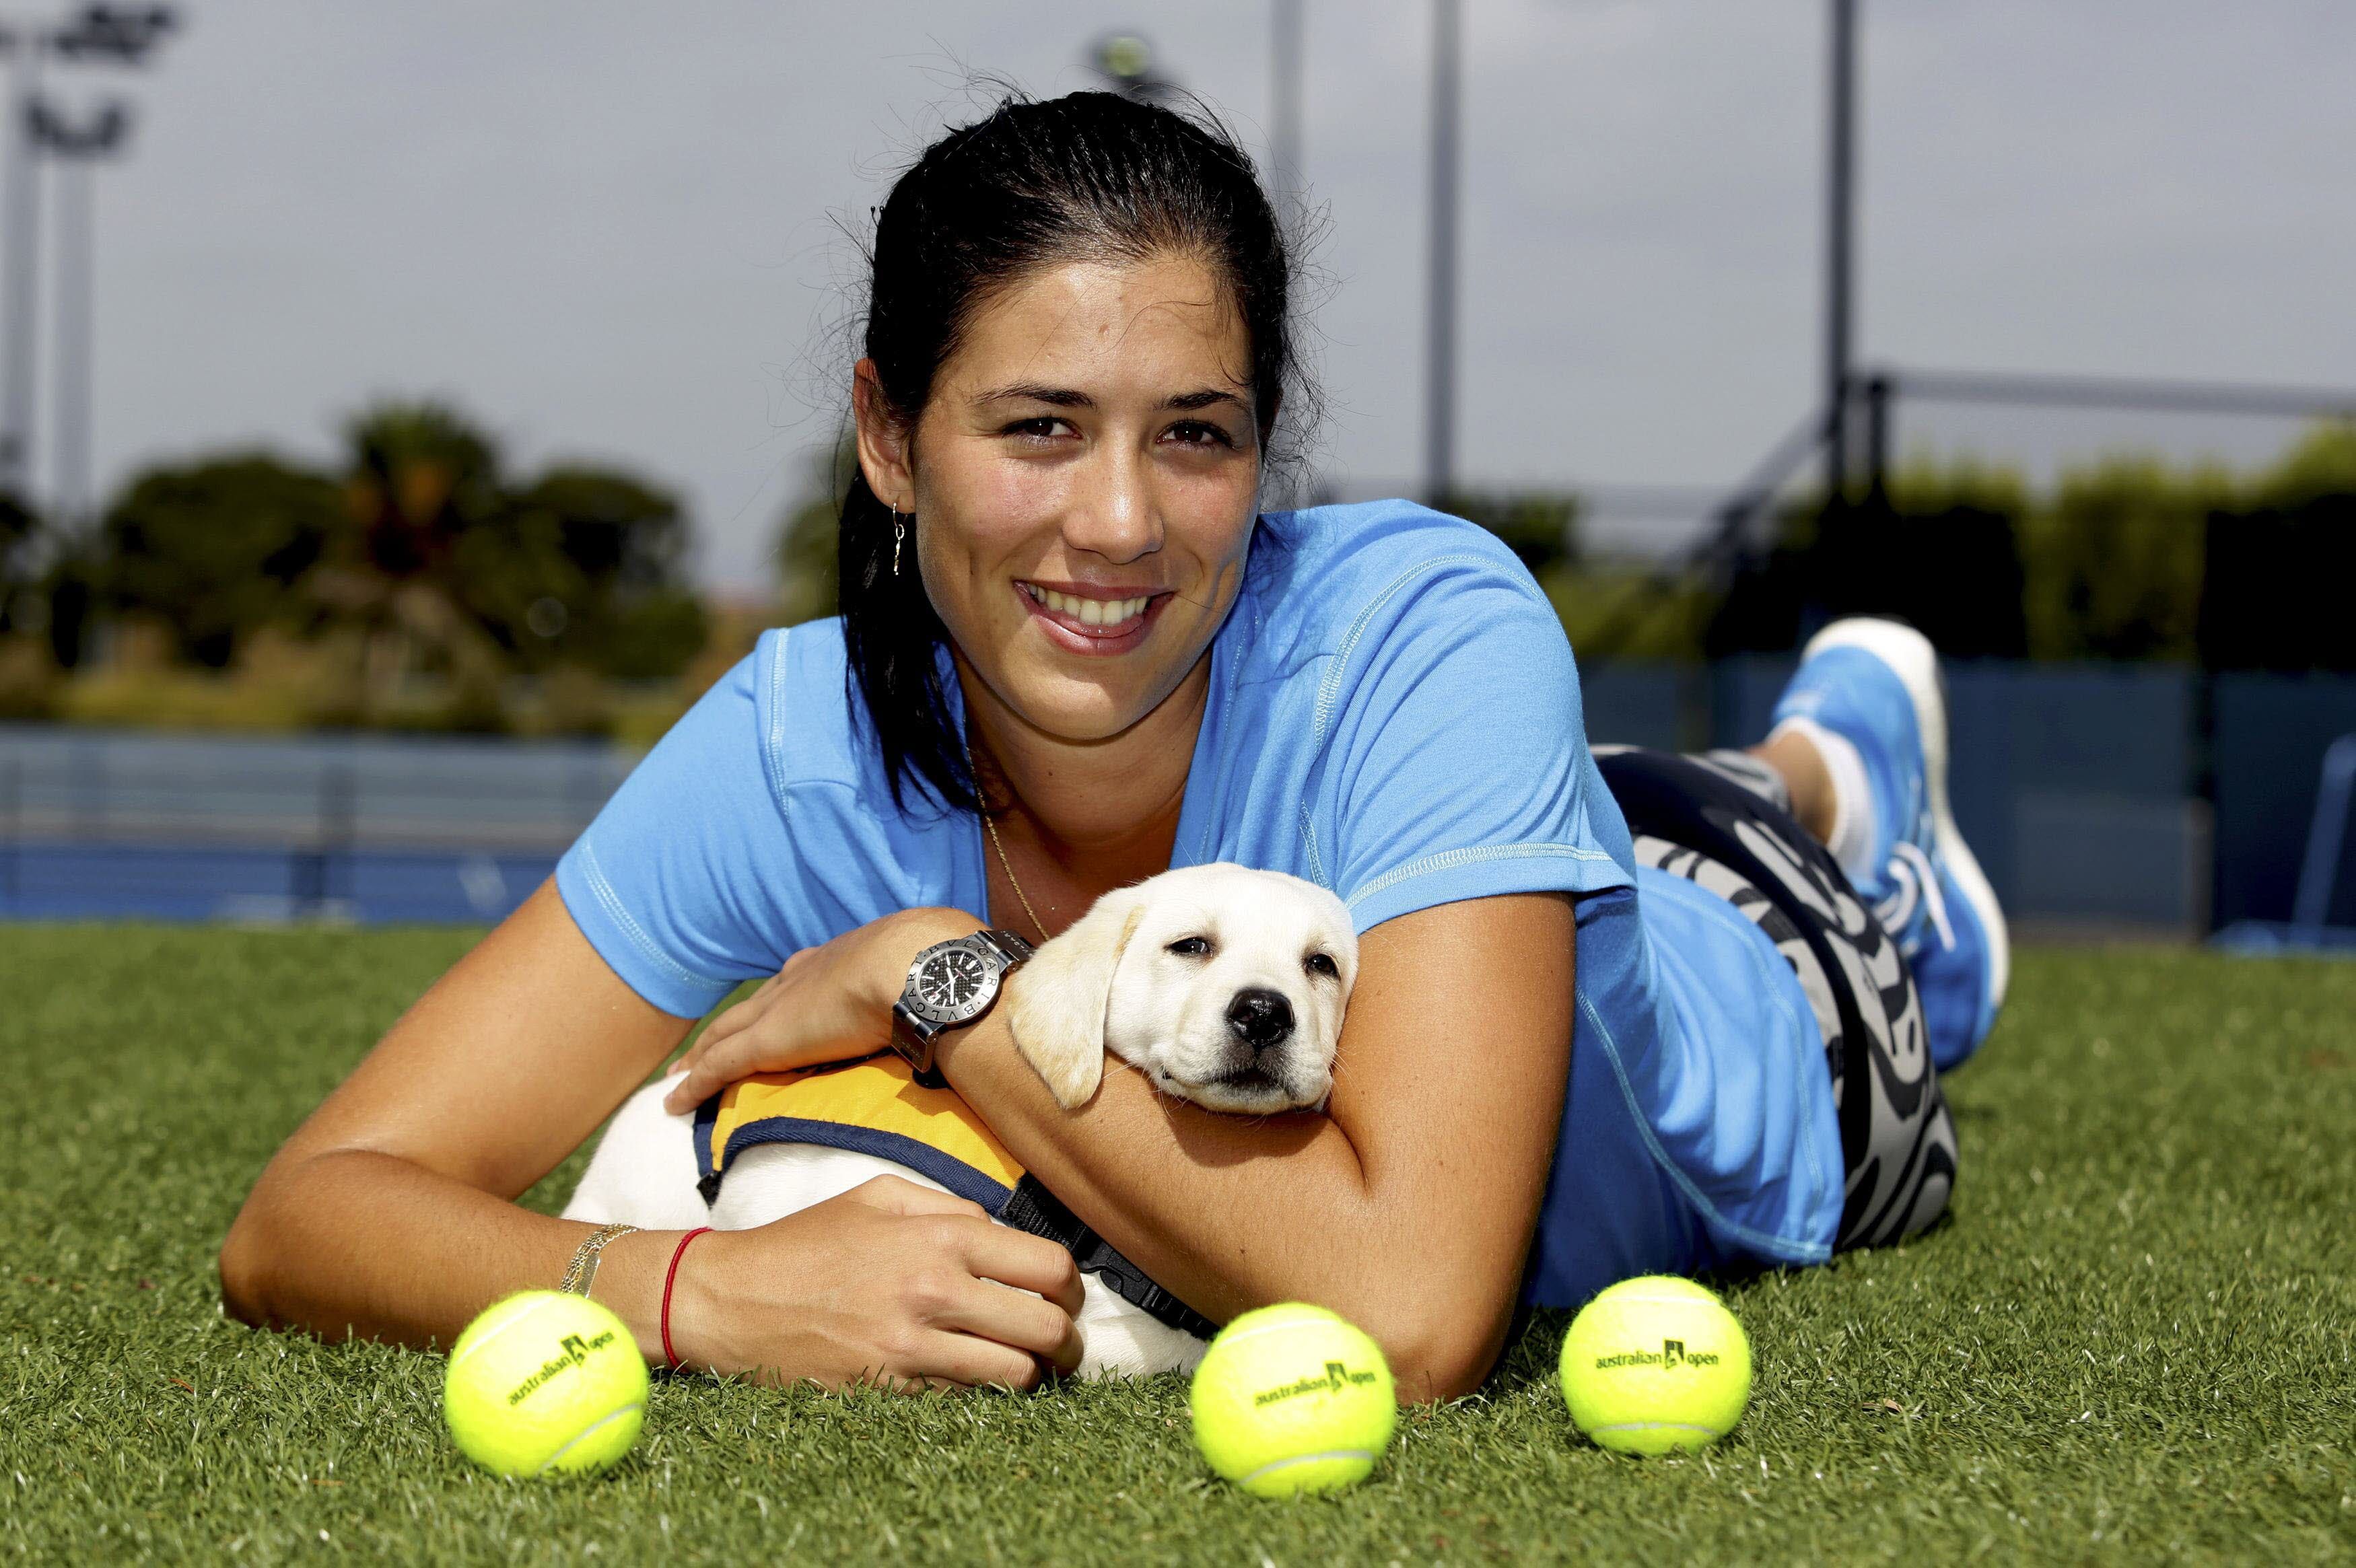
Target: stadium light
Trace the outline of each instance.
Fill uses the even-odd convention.
[[[1173,95],[1179,91],[1175,83],[1157,72],[1151,42],[1138,34],[1112,33],[1100,37],[1090,51],[1090,65],[1113,91],[1140,102],[1154,102]]]
[[[177,16],[169,6],[125,7],[92,4],[85,6],[65,26],[48,34],[49,49],[71,62],[95,59],[132,66],[144,65],[150,51],[177,26]]]
[[[42,104],[39,94],[41,58],[48,53],[77,65],[145,66],[164,37],[178,28],[179,14],[168,5],[128,6],[90,3],[59,24],[0,27],[0,52],[12,57],[5,172],[0,172],[0,224],[5,224],[5,273],[0,283],[0,491],[25,491],[35,414],[39,207],[37,157],[43,150],[64,151],[68,156],[95,156],[101,148],[84,149],[79,140],[64,149],[45,146],[43,126],[57,130],[61,123]],[[101,114],[101,128],[108,114],[119,112],[127,129],[128,106],[115,104]],[[112,151],[123,132],[119,128],[102,150]]]

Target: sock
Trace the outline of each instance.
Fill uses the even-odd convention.
[[[1834,816],[1826,848],[1851,881],[1862,886],[1879,878],[1882,869],[1874,859],[1879,825],[1864,763],[1853,743],[1813,719],[1792,716],[1775,726],[1769,739],[1791,730],[1800,734],[1817,750],[1830,779],[1834,801]]]

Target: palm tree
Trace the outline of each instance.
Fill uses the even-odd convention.
[[[488,703],[494,715],[502,663],[495,640],[473,615],[460,569],[459,548],[467,534],[496,517],[503,504],[498,453],[492,441],[453,410],[434,402],[387,402],[365,410],[346,426],[348,459],[344,492],[352,529],[311,580],[311,590],[329,615],[359,631],[364,700],[380,711],[412,677],[431,673],[447,678],[465,707]]]

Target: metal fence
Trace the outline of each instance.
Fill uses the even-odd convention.
[[[1950,665],[1950,784],[1956,817],[2008,910],[2024,920],[2138,926],[2190,934],[2244,920],[2291,921],[2327,747],[2356,727],[2356,676],[2215,673],[2163,665],[2041,665],[1988,662]],[[1675,748],[1749,743],[1762,735],[1793,660],[1767,656],[1730,659],[1703,670],[1610,663],[1585,675],[1588,731],[1594,739]],[[2329,923],[2356,925],[2356,831],[2340,848]]]
[[[0,914],[20,918],[330,919],[439,922],[496,920],[521,901],[629,772],[635,754],[605,744],[372,737],[234,739],[0,724]]]
[[[0,724],[0,917],[485,922],[502,917],[535,887],[631,769],[635,753],[603,744],[364,737],[245,741]],[[2022,919],[2130,925],[2190,934],[2244,920],[2292,920],[2326,747],[2356,728],[2356,677],[2219,674],[2158,665],[2077,666],[1964,663],[1950,667],[1951,782],[1956,816],[2008,909]],[[1700,668],[1610,664],[1585,672],[1586,727],[1597,740],[1684,749],[1757,741],[1791,667],[1789,658],[1756,657]],[[2356,831],[2344,848],[2329,922],[2356,925]]]

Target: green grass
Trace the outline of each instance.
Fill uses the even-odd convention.
[[[218,1313],[213,1249],[270,1149],[466,939],[459,933],[0,927],[0,1553],[36,1559],[279,1560],[329,1552],[404,1560],[930,1558],[984,1561],[1422,1562],[1554,1556],[1654,1563],[1771,1558],[2344,1559],[2356,1552],[2356,965],[2232,962],[2175,950],[2026,953],[2009,1013],[1983,1061],[1951,1081],[1965,1148],[1955,1221],[1907,1248],[1737,1285],[1730,1299],[1755,1339],[1758,1391],[1740,1429],[1703,1456],[1646,1463],[1604,1456],[1573,1434],[1547,1373],[1563,1320],[1542,1316],[1483,1396],[1410,1416],[1373,1480],[1340,1499],[1266,1505],[1213,1482],[1193,1456],[1177,1379],[1027,1396],[828,1397],[687,1380],[659,1385],[637,1452],[602,1481],[547,1486],[498,1482],[458,1461],[438,1423],[438,1358],[249,1332]]]

